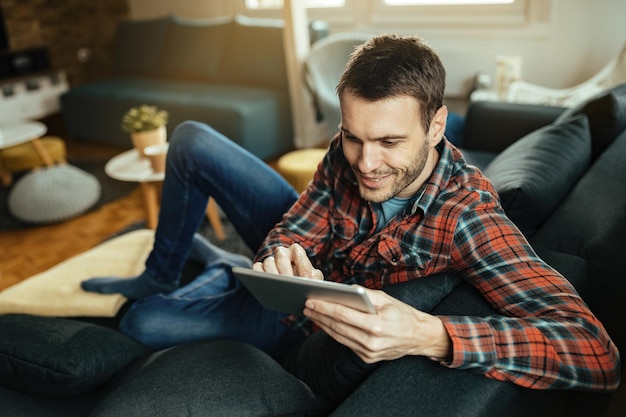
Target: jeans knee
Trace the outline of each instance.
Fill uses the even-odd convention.
[[[154,316],[152,313],[143,311],[140,309],[135,309],[131,307],[121,320],[119,326],[119,330],[126,335],[138,341],[155,350],[159,349],[162,347],[155,344],[155,336],[158,331],[155,327]]]
[[[178,125],[174,130],[169,140],[168,161],[168,166],[181,167],[185,170],[191,166],[212,166],[206,162],[219,155],[224,154],[224,145],[230,141],[213,128],[203,123],[192,121],[187,121]]]
[[[192,149],[198,146],[205,146],[214,143],[217,139],[221,139],[222,135],[217,130],[206,124],[194,121],[185,121],[176,126],[170,139],[170,148],[173,148],[175,151],[181,149]]]

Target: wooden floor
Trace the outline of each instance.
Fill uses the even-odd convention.
[[[44,271],[60,262],[95,246],[107,238],[126,228],[132,224],[145,219],[145,214],[141,192],[138,188],[125,197],[79,217],[59,224],[28,228],[24,230],[0,232],[0,291],[37,273]],[[99,157],[110,158],[123,151],[123,148],[97,145],[65,138],[68,160]],[[268,163],[275,168],[275,160]]]
[[[139,187],[127,196],[74,219],[58,224],[28,228],[24,230],[0,232],[0,290],[51,267],[68,258],[91,248],[117,232],[136,222],[144,219],[144,210]],[[121,152],[121,148],[96,145],[65,139],[69,160],[84,157],[111,157]]]

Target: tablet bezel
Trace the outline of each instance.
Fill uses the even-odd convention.
[[[239,267],[233,267],[232,270],[234,274],[258,301],[265,307],[269,309],[289,314],[302,315],[306,299],[315,298],[340,304],[368,313],[377,313],[363,287],[359,286],[293,276],[281,275]]]

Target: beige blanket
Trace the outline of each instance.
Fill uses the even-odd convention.
[[[144,229],[128,233],[105,242],[83,253],[73,257],[43,272],[25,280],[0,292],[0,313],[21,313],[46,316],[69,317],[83,316],[88,317],[113,317],[125,302],[125,298],[119,294],[104,295],[83,291],[80,286],[80,282],[90,277],[103,276],[134,277],[144,270],[144,262],[152,248],[154,237],[154,231]]]

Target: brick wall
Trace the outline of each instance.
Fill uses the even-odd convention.
[[[111,68],[111,50],[115,26],[119,19],[127,17],[129,12],[127,0],[0,0],[5,20],[6,29],[9,40],[10,49],[15,50],[44,46],[48,48],[51,63],[54,69],[61,69],[66,71],[70,85],[74,86],[108,76]]]

